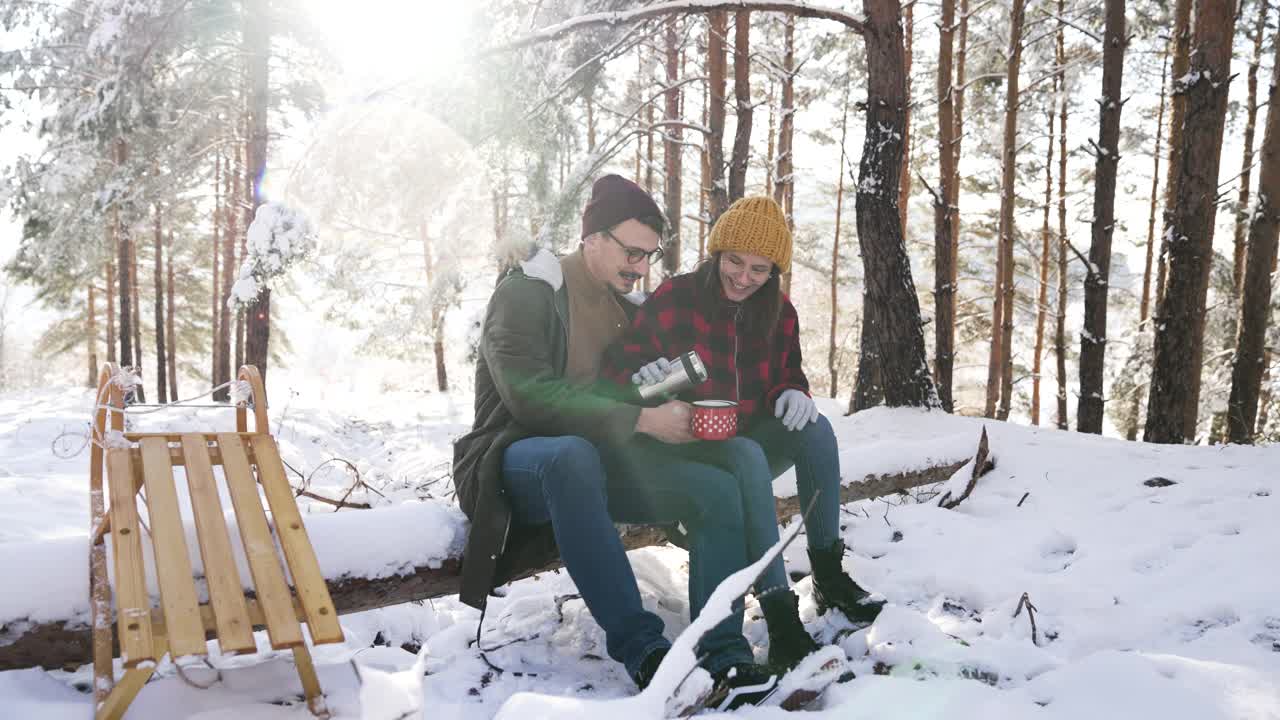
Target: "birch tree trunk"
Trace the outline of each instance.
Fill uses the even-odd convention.
[[[1010,19],[1010,33],[1006,56],[1006,90],[1002,154],[1002,172],[996,277],[996,292],[993,304],[985,416],[1007,419],[1010,407],[1011,375],[1012,304],[1014,299],[1013,268],[1013,248],[1015,231],[1014,206],[1016,198],[1017,122],[1020,65],[1022,49],[1022,31],[1025,15],[1025,0],[1013,0]]]
[[[1157,131],[1153,156],[1153,169],[1148,222],[1148,228],[1142,294],[1140,301],[1140,315],[1138,341],[1142,341],[1141,333],[1146,327],[1150,316],[1153,262],[1155,243],[1154,232],[1158,198],[1162,135],[1164,128],[1164,118],[1166,103],[1166,75],[1169,53],[1167,44],[1166,51],[1162,62],[1161,85],[1157,119]],[[1141,409],[1141,393],[1139,389],[1135,389],[1130,399],[1131,407],[1127,416],[1130,420],[1125,432],[1126,439],[1132,441],[1137,439]]]
[[[955,111],[956,89],[952,81],[952,53],[954,38],[955,0],[941,0],[941,19],[939,25],[939,56],[937,72],[939,186],[934,205],[935,259],[935,318],[934,322],[935,342],[934,375],[940,402],[947,412],[953,412],[952,382],[954,359],[955,287],[953,279],[955,265],[952,200],[956,181],[956,155],[953,147],[956,142]]]
[[[1112,239],[1115,222],[1114,204],[1119,155],[1120,118],[1123,105],[1122,84],[1124,54],[1127,43],[1124,0],[1106,0],[1103,57],[1103,94],[1100,103],[1099,141],[1096,148],[1094,212],[1091,243],[1084,290],[1084,327],[1081,335],[1080,374],[1080,391],[1077,410],[1077,431],[1101,434],[1104,408],[1103,382],[1107,333],[1107,307]]]
[[[267,115],[269,104],[268,70],[272,19],[264,3],[252,3],[245,15],[244,46],[246,58],[246,77],[248,88],[248,144],[246,150],[247,191],[252,199],[245,213],[250,220],[262,202],[260,184],[265,171],[268,140],[267,131]],[[265,381],[268,372],[271,288],[262,287],[256,300],[245,312],[245,363],[257,366]]]
[[[734,79],[736,123],[734,143],[729,171],[729,200],[731,204],[745,195],[745,182],[750,153],[750,142],[753,120],[753,109],[750,86],[750,12],[740,11],[735,14]]]
[[[1047,109],[1048,133],[1047,154],[1045,166],[1045,187],[1042,226],[1036,328],[1032,375],[1033,387],[1031,395],[1030,420],[1032,425],[1040,425],[1042,371],[1042,357],[1044,350],[1046,316],[1048,312],[1049,259],[1052,252],[1050,218],[1052,202],[1054,146],[1055,138],[1055,108],[1051,102]],[[1059,88],[1059,78],[1055,77],[1053,83],[1055,98]]]
[[[1145,441],[1176,444],[1193,438],[1199,397],[1205,307],[1212,256],[1213,225],[1216,215],[1217,183],[1228,92],[1231,50],[1235,18],[1234,7],[1228,0],[1203,0],[1196,6],[1190,76],[1180,76],[1174,92],[1185,97],[1185,115],[1173,205],[1168,210],[1167,232],[1170,238],[1168,285],[1159,307]]]
[[[706,139],[708,151],[709,185],[706,189],[709,205],[708,225],[712,226],[729,205],[727,188],[725,184],[725,162],[723,152],[725,113],[726,54],[727,15],[724,11],[710,12],[707,50],[709,98],[709,133]]]
[[[682,131],[676,124],[681,118],[680,108],[679,65],[679,38],[676,25],[677,19],[673,16],[666,19],[666,66],[665,119],[669,124],[663,128],[665,173],[664,182],[664,204],[667,215],[668,234],[663,258],[664,270],[668,278],[680,273],[681,266],[681,246],[680,229],[682,210]]]
[[[168,402],[168,391],[167,370],[168,354],[166,346],[166,333],[165,306],[166,294],[164,281],[163,260],[164,254],[163,249],[162,206],[157,203],[155,207],[154,232],[154,271],[153,276],[155,293],[153,304],[155,320],[156,374],[157,394],[158,402],[163,404]]]
[[[900,9],[898,0],[865,0],[868,92],[864,146],[860,161],[856,205],[857,228],[866,281],[865,305],[871,324],[862,331],[870,336],[879,356],[879,372],[882,379],[886,405],[938,408],[938,400],[927,363],[918,299],[912,278],[897,206],[906,102],[903,42]]]
[[[1233,443],[1252,443],[1259,401],[1259,390],[1266,360],[1265,353],[1265,337],[1270,310],[1272,287],[1271,277],[1277,256],[1277,243],[1280,236],[1280,206],[1276,203],[1280,195],[1280,33],[1278,33],[1272,81],[1268,92],[1267,119],[1261,152],[1262,158],[1259,174],[1259,190],[1248,239],[1248,247],[1235,357],[1227,416],[1228,440]]]

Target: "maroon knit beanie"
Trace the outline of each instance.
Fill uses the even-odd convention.
[[[629,219],[635,219],[649,216],[662,217],[659,207],[649,194],[635,183],[617,174],[609,174],[601,177],[594,182],[590,200],[583,211],[582,220],[582,240],[594,233],[601,232]]]

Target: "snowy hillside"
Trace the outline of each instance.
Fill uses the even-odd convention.
[[[985,424],[997,466],[957,510],[945,510],[906,497],[847,505],[843,535],[853,549],[845,563],[859,582],[890,602],[874,627],[853,633],[835,616],[815,617],[807,578],[796,582],[809,630],[847,651],[858,678],[828,691],[814,716],[846,719],[1159,718],[1166,720],[1280,720],[1280,576],[1273,571],[1280,535],[1280,448],[1155,446],[918,411],[875,410],[844,418],[836,401],[819,401],[836,428],[846,480],[971,453]],[[315,648],[321,681],[336,718],[361,718],[361,688],[351,661],[364,667],[366,717],[393,718],[420,694],[423,718],[489,719],[518,691],[606,702],[635,692],[621,667],[607,660],[602,636],[564,573],[548,573],[514,584],[489,606],[481,641],[497,671],[487,666],[472,645],[479,614],[451,597],[342,617],[347,643]],[[295,395],[273,377],[271,414],[286,462],[311,479],[310,490],[337,499],[358,475],[372,490],[356,490],[347,500],[375,505],[448,502],[449,441],[470,425],[470,396],[402,393],[375,397]],[[18,566],[30,548],[83,538],[88,516],[87,451],[76,452],[90,404],[88,391],[64,388],[0,396],[0,561]],[[257,720],[308,717],[287,652],[185,661],[181,675],[167,659],[126,717]],[[0,673],[0,705],[6,718],[84,718],[90,715],[89,668],[71,672],[30,669]],[[631,553],[646,603],[663,617],[673,639],[686,625],[686,553],[662,546]],[[438,531],[412,535],[364,523],[360,510],[343,510],[343,527],[354,536],[449,546],[459,513],[441,506]],[[139,418],[139,428],[231,426],[229,411],[185,411]],[[59,589],[8,582],[0,590],[0,609],[56,598]],[[766,650],[764,625],[750,605],[747,632],[760,654]],[[790,571],[807,571],[802,542],[786,550]],[[304,513],[333,513],[332,505],[300,498]],[[329,551],[358,564],[362,545]],[[779,717],[782,710],[749,709],[742,716]],[[1035,634],[1020,601],[1025,595],[1034,607]],[[793,493],[790,473],[777,481],[779,494]],[[424,648],[422,665],[412,672],[418,647]]]

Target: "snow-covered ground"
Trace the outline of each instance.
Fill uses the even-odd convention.
[[[873,627],[853,633],[835,616],[816,618],[807,578],[796,583],[809,629],[846,650],[858,678],[828,691],[813,717],[890,720],[991,718],[1219,720],[1280,719],[1280,576],[1274,570],[1280,535],[1280,447],[1162,447],[924,412],[875,410],[842,418],[840,402],[819,400],[839,435],[845,478],[914,467],[971,453],[985,423],[997,467],[956,511],[908,499],[866,501],[847,506],[843,534],[853,549],[845,564],[863,585],[885,596],[890,604]],[[339,717],[372,718],[393,718],[415,704],[424,718],[490,719],[518,691],[568,698],[552,709],[631,720],[654,706],[604,704],[635,693],[623,670],[605,656],[603,636],[563,572],[547,573],[515,584],[491,604],[481,639],[492,670],[472,646],[479,614],[450,597],[342,617],[347,643],[314,649],[329,707]],[[357,490],[348,499],[372,504],[449,503],[450,440],[470,425],[470,396],[429,393],[342,394],[333,389],[295,392],[284,375],[272,378],[272,420],[286,462],[311,478],[310,490],[335,498],[347,490],[355,474],[336,457],[350,461],[373,491]],[[88,518],[87,451],[79,451],[91,400],[88,390],[61,388],[0,395],[0,565],[25,567],[24,556],[54,547],[82,548]],[[308,717],[287,652],[184,661],[181,676],[167,659],[126,717],[258,720]],[[390,555],[437,555],[456,542],[456,508],[432,508],[435,527],[412,533],[363,521],[361,510],[343,510],[343,530],[314,531],[322,563],[373,564]],[[72,672],[29,669],[0,673],[0,718],[82,718],[91,716],[88,666]],[[664,618],[673,639],[686,627],[686,554],[661,546],[631,553],[646,603]],[[80,602],[81,573],[63,588],[50,569],[50,586],[7,578],[0,586],[0,614],[12,618],[17,609]],[[230,411],[186,410],[138,418],[140,429],[231,427]],[[746,631],[760,653],[766,652],[765,628],[752,604]],[[790,570],[807,571],[802,540],[786,550]],[[1036,641],[1026,611],[1016,612],[1024,592],[1035,608]],[[332,514],[332,506],[299,498],[305,513]],[[740,709],[742,716],[777,717],[780,709]],[[780,494],[794,486],[790,473],[777,481]],[[1156,476],[1175,482],[1161,488],[1143,484]],[[521,694],[525,709],[539,703]]]

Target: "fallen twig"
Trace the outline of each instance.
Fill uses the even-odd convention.
[[[977,451],[973,459],[971,475],[962,493],[957,497],[953,499],[949,490],[942,495],[937,505],[946,509],[953,509],[970,496],[976,485],[978,478],[985,474],[994,467],[994,463],[989,460],[989,450],[988,437],[984,426],[980,439]]]
[[[1029,599],[1029,594],[1025,591],[1021,597],[1015,611],[1014,618],[1018,617],[1024,605],[1027,610],[1032,632],[1032,637],[1033,645],[1038,646],[1038,636],[1034,613],[1036,609]]]

